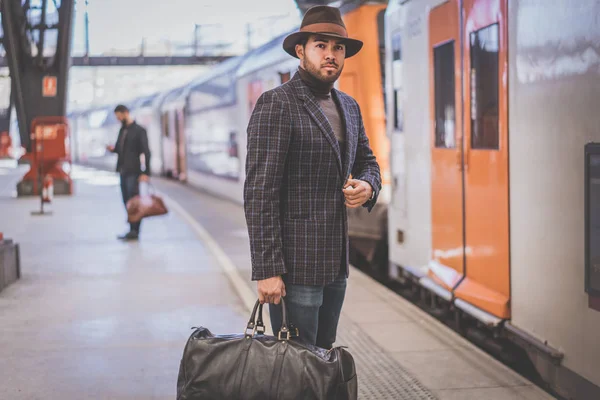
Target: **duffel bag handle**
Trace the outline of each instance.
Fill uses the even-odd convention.
[[[245,334],[246,338],[250,338],[256,333],[260,334],[264,334],[265,330],[263,319],[263,305],[258,300],[254,306],[251,316],[246,328]],[[256,320],[256,314],[258,310],[258,320]]]
[[[250,318],[246,328],[245,335],[246,338],[252,338],[255,333],[263,334],[265,330],[263,319],[263,303],[262,305],[258,299],[255,304]],[[284,297],[281,297],[282,321],[282,325],[278,334],[278,340],[290,340],[290,331]],[[257,317],[257,311],[258,313],[258,320]]]

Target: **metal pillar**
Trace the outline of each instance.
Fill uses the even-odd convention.
[[[14,90],[14,104],[18,119],[21,143],[27,152],[24,158],[31,163],[31,169],[17,186],[18,195],[37,195],[40,189],[38,183],[43,177],[38,177],[36,162],[32,154],[32,122],[39,117],[64,117],[66,113],[67,85],[70,62],[71,37],[73,16],[74,0],[0,0],[0,11],[2,15],[3,41]],[[72,190],[70,177],[60,168],[65,159],[55,160],[55,165],[49,170],[55,183],[55,194],[70,194]]]

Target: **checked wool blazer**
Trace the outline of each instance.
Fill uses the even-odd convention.
[[[373,187],[374,197],[363,205],[370,210],[376,202],[381,186],[380,169],[366,136],[359,106],[353,98],[333,88],[332,95],[339,107],[346,131],[346,153],[342,154],[333,130],[311,91],[296,73],[290,81],[261,95],[256,104],[247,129],[248,140],[244,192],[244,206],[249,235],[252,261],[252,280],[260,280],[284,274],[285,283],[305,285],[325,285],[335,280],[343,270],[348,276],[348,245],[347,212],[342,188],[349,176],[368,182]]]

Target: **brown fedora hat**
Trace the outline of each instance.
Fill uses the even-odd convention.
[[[295,47],[302,39],[307,38],[313,34],[318,34],[329,37],[342,39],[346,47],[346,53],[345,58],[350,58],[359,52],[363,45],[362,41],[355,39],[349,38],[345,26],[338,8],[327,6],[314,6],[307,11],[303,18],[299,32],[292,33],[285,38],[283,44],[283,49],[292,56],[297,58]]]

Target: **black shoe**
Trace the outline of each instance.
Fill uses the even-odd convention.
[[[118,239],[123,240],[138,240],[139,236],[139,233],[134,231],[131,231],[126,234],[121,236],[118,236]]]

